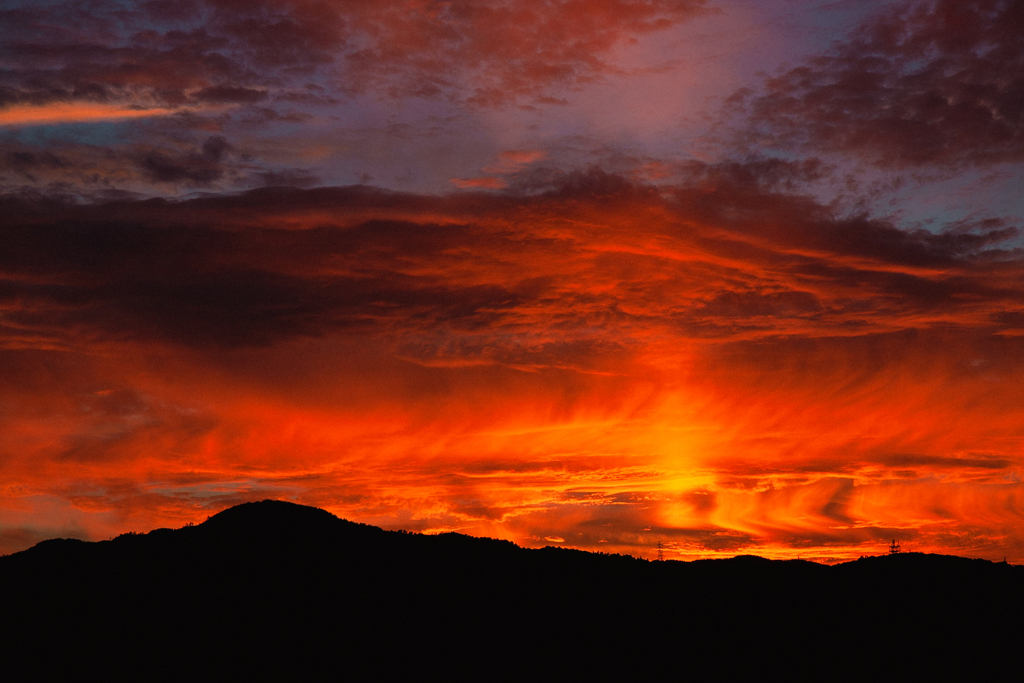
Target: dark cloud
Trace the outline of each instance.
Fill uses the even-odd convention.
[[[0,193],[40,193],[51,197],[60,193],[77,196],[81,201],[95,201],[120,197],[151,195],[154,187],[167,191],[192,186],[209,187],[213,184],[236,182],[243,177],[254,186],[262,184],[253,174],[255,164],[246,161],[246,156],[217,141],[203,146],[210,139],[224,136],[205,134],[201,130],[194,134],[171,136],[160,135],[148,140],[143,136],[127,133],[123,144],[109,146],[79,142],[68,142],[55,148],[43,141],[14,139],[0,140]]]
[[[204,88],[193,95],[198,101],[220,103],[240,103],[249,104],[263,101],[268,97],[265,90],[221,85]]]
[[[1013,466],[1014,462],[1008,459],[1000,457],[947,457],[918,454],[893,454],[880,459],[886,466],[895,468],[902,467],[925,467],[930,470],[958,470],[965,468],[988,470],[1002,470]]]
[[[34,181],[38,171],[67,168],[70,164],[68,159],[48,151],[9,151],[6,155],[9,168],[27,179]]]
[[[705,11],[705,0],[562,0],[546,3],[507,0],[428,2],[401,0],[373,3],[338,3],[321,0],[202,0],[175,8],[165,2],[28,4],[0,10],[0,56],[8,66],[0,74],[0,104],[36,104],[69,100],[153,102],[175,105],[199,102],[253,104],[267,98],[269,88],[285,94],[321,75],[346,92],[371,90],[396,96],[445,97],[486,105],[499,104],[521,97],[541,97],[554,86],[575,85],[611,69],[601,58],[620,42],[677,24]]]
[[[749,101],[753,142],[859,154],[886,166],[909,167],[930,164],[955,165],[1024,161],[1024,5],[1014,0],[939,0],[903,3],[891,11],[856,28],[849,38],[835,46],[830,52],[766,80],[765,92]]]
[[[265,91],[251,86],[279,82],[281,67],[303,71],[331,60],[331,52],[342,43],[340,15],[326,3],[257,2],[238,3],[195,2],[187,12],[168,11],[164,3],[70,3],[32,4],[0,11],[0,53],[8,64],[0,77],[6,102],[41,104],[51,101],[84,100],[181,105],[191,101],[249,103],[265,99]]]
[[[226,154],[231,150],[231,146],[223,136],[214,136],[207,139],[202,145],[201,150],[184,154],[171,154],[158,150],[152,150],[142,155],[137,162],[140,168],[148,177],[157,182],[172,183],[185,182],[200,185],[206,185],[221,178],[224,174],[223,160]]]
[[[308,171],[301,169],[285,169],[280,171],[267,171],[256,173],[260,185],[268,187],[285,187],[302,188],[320,184],[321,179]]]
[[[682,175],[690,183],[713,187],[724,184],[762,190],[792,192],[805,187],[808,183],[819,180],[826,176],[830,169],[820,160],[815,158],[791,160],[752,155],[743,160],[723,161],[712,163],[690,161],[682,165]]]
[[[310,120],[312,116],[306,113],[294,111],[283,113],[268,107],[261,107],[250,111],[246,116],[240,119],[241,123],[251,126],[258,126],[269,123],[281,122],[292,123],[302,123]]]
[[[636,330],[675,324],[697,336],[784,332],[789,327],[886,329],[904,316],[932,315],[953,325],[961,315],[1001,311],[1021,295],[1014,279],[1020,265],[1009,252],[994,269],[989,256],[1014,232],[1000,224],[939,234],[903,230],[871,219],[840,220],[806,198],[761,192],[744,183],[682,187],[672,199],[619,178],[591,172],[567,177],[562,185],[539,195],[423,197],[362,187],[259,191],[179,202],[131,201],[78,207],[51,202],[7,199],[0,299],[19,303],[4,318],[28,329],[101,329],[114,336],[159,338],[196,346],[260,346],[278,339],[360,329],[391,335],[424,335],[404,352],[427,363],[451,358],[528,365],[614,357],[623,350],[584,330],[617,326]],[[178,157],[150,155],[139,161],[158,181],[201,184],[217,176],[229,145],[221,138],[209,138],[200,152]],[[508,224],[508,217],[524,213],[562,220],[580,208],[609,212],[600,223],[556,236],[530,221]],[[657,256],[634,253],[638,239],[669,240],[704,254],[683,271]],[[676,222],[649,223],[641,233],[614,217],[622,212],[667,212],[692,227],[681,232]],[[521,342],[502,343],[500,330],[520,330]],[[594,254],[587,245],[596,241],[616,248]],[[600,283],[609,278],[618,283],[611,289]]]
[[[266,344],[277,338],[323,334],[331,330],[378,324],[400,317],[412,326],[481,324],[520,302],[519,294],[491,283],[450,285],[440,276],[412,276],[400,272],[401,261],[434,259],[446,246],[460,242],[459,233],[436,226],[373,221],[348,229],[322,228],[296,232],[254,227],[241,232],[221,229],[215,224],[186,225],[188,212],[171,218],[183,205],[148,204],[171,219],[171,227],[157,228],[128,221],[89,221],[89,212],[77,213],[86,220],[50,226],[46,240],[36,230],[13,227],[5,231],[12,248],[4,262],[23,272],[49,273],[50,284],[5,280],[0,294],[6,301],[36,302],[41,308],[13,313],[8,320],[40,325],[47,317],[60,326],[101,325],[117,334],[152,335],[188,344],[241,346]],[[319,275],[315,270],[339,264],[351,274]],[[153,216],[145,202],[134,207]]]

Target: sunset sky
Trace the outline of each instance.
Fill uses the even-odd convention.
[[[883,552],[894,537],[907,549],[1024,562],[1024,5],[1016,0],[68,0],[0,0],[0,554],[56,536],[92,539],[195,522],[236,503],[274,497],[321,507],[349,520],[430,533],[448,531],[653,558],[659,541],[674,560],[752,554],[834,561]]]

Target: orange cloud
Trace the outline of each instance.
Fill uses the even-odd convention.
[[[955,233],[907,232],[880,220],[841,219],[804,197],[770,192],[730,174],[710,174],[666,191],[595,172],[569,175],[536,195],[461,193],[435,198],[361,187],[258,191],[177,202],[136,200],[81,207],[48,200],[6,199],[0,260],[0,478],[5,484],[0,528],[10,528],[8,550],[39,536],[25,521],[35,514],[45,525],[91,535],[194,521],[230,503],[271,496],[297,499],[361,521],[426,531],[457,530],[542,545],[560,537],[567,546],[646,554],[661,540],[671,556],[694,557],[743,552],[836,559],[878,551],[894,536],[916,549],[1024,559],[1020,520],[1022,337],[1000,333],[1020,328],[1020,258],[1004,245],[1017,233],[998,224]]]
[[[91,103],[72,102],[74,103],[53,103],[44,105],[12,106],[0,109],[0,125],[32,125],[56,123],[66,123],[139,118],[170,115],[178,110],[163,108],[131,108],[122,106]]]

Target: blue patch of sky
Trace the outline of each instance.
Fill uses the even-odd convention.
[[[125,143],[130,123],[123,121],[101,121],[97,122],[71,122],[13,126],[0,128],[0,140],[42,147],[66,144],[105,146],[112,146]]]

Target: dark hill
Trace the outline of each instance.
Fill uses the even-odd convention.
[[[718,561],[655,562],[555,548],[528,551],[508,542],[449,534],[430,536],[394,532],[341,520],[323,510],[275,501],[237,505],[196,526],[125,535],[99,544],[57,539],[0,559],[0,650],[6,670],[27,665],[35,678],[65,678],[97,669],[145,680],[172,678],[205,679],[416,678],[546,678],[556,675],[645,678],[657,671],[683,678],[699,673],[728,678],[772,673],[797,678],[888,672],[880,677],[968,670],[980,673],[1016,656],[1024,611],[1024,567],[946,556],[914,554],[874,557],[831,567],[800,561],[771,561],[750,556]]]

